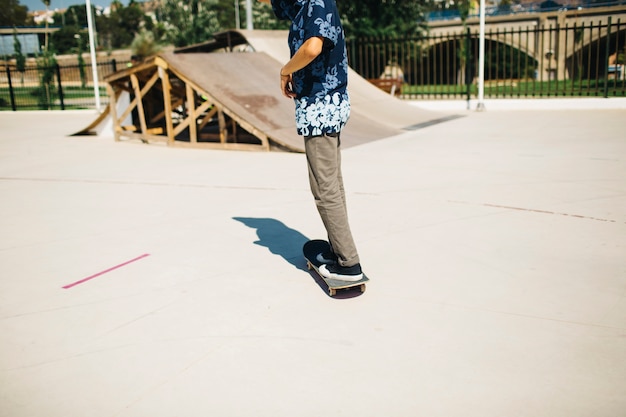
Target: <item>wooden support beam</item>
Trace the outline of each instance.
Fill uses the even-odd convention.
[[[189,132],[191,142],[195,142],[197,138],[196,133],[197,121],[196,123],[195,102],[195,97],[194,92],[190,85],[186,85],[186,98],[184,107],[186,108],[187,117],[178,124],[174,131],[174,135],[175,137],[186,128],[189,127]]]
[[[217,106],[214,106],[204,117],[199,127],[199,130],[202,130],[210,120],[214,117],[218,110]],[[207,105],[207,109],[213,104],[208,101],[203,104],[204,105],[202,106]]]
[[[173,144],[175,139],[173,126],[172,115],[171,91],[171,87],[169,79],[169,76],[165,68],[159,65],[158,69],[158,73],[162,83],[163,90],[164,108],[166,124],[166,132],[168,140],[168,144]]]
[[[234,115],[229,114],[225,110],[225,113],[239,124],[240,126],[251,134],[257,137],[261,141],[263,150],[270,151],[270,146],[268,137],[262,132],[257,129],[252,125],[243,119]]]
[[[157,72],[155,72],[148,82],[144,86],[140,91],[140,95],[135,92],[135,98],[131,102],[127,108],[119,119],[120,123],[128,117],[128,116],[137,105],[139,100],[141,100],[146,93],[152,88],[155,83],[159,78]],[[127,89],[130,93],[134,89]],[[131,85],[132,83],[132,76],[131,78]]]
[[[167,137],[160,135],[149,133],[138,133],[126,131],[121,131],[119,136],[131,139],[137,139],[145,143],[153,142],[166,143],[167,141]]]
[[[186,84],[187,106],[187,118],[189,125],[189,129],[190,141],[193,143],[197,142],[197,126],[195,102],[195,92],[189,83]]]
[[[145,142],[159,142],[177,146],[219,149],[258,150],[270,150],[270,140],[264,132],[257,129],[210,94],[183,74],[179,73],[163,59],[158,57],[140,68],[130,68],[121,76],[108,81],[111,100],[109,112],[113,118],[115,140],[119,141],[121,137],[141,140]],[[118,103],[117,99],[124,90],[135,96],[122,115],[117,115]],[[136,108],[139,128],[132,125],[122,126],[124,122]],[[175,140],[184,132],[187,137],[185,129],[188,129],[189,140]],[[239,142],[248,142],[248,132],[257,139],[250,140],[256,144]],[[185,107],[179,119],[178,115],[180,106]],[[149,126],[162,126],[153,129]],[[151,111],[153,103],[156,110]],[[154,116],[154,111],[160,112]]]
[[[270,144],[268,136],[259,130],[242,118],[217,104],[219,102],[206,91],[202,90],[202,88],[186,78],[184,74],[180,73],[173,67],[169,68],[167,62],[159,58],[163,63],[164,67],[168,67],[172,74],[189,84],[204,97],[205,97],[212,103],[214,103],[217,110],[220,135],[220,142],[225,144],[228,140],[228,131],[225,125],[225,121],[224,114],[225,114],[232,119],[248,132],[258,138],[261,142],[261,149],[268,151],[270,150]],[[210,117],[205,116],[199,128],[200,130],[207,124],[210,119]],[[259,150],[259,146],[255,144],[257,150]]]
[[[218,109],[218,124],[220,135],[220,141],[223,145],[227,142],[228,138],[228,133],[225,120],[224,113],[222,110]]]
[[[206,124],[207,116],[204,117],[199,127],[198,124],[198,117],[208,109],[213,104],[209,102],[204,102],[198,107],[196,107],[196,94],[198,94],[189,83],[186,86],[186,99],[187,117],[174,129],[174,136],[176,136],[186,128],[189,128],[190,142],[197,142],[198,134]],[[216,110],[212,110],[211,113],[214,114]]]
[[[227,150],[250,151],[258,151],[263,149],[260,145],[256,144],[236,143],[228,143],[206,142],[191,143],[187,142],[177,141],[172,146],[178,147],[197,148],[212,149]]]
[[[150,119],[150,123],[154,123],[164,118],[165,116],[165,110],[163,110]],[[185,99],[181,98],[176,98],[171,104],[171,108],[175,108],[183,104]]]
[[[140,131],[146,134],[147,128],[145,117],[145,113],[143,105],[143,98],[142,89],[140,89],[139,82],[136,75],[134,74],[130,74],[131,84],[132,84],[136,99],[136,104],[138,109],[138,113],[140,124]]]
[[[120,141],[120,136],[118,130],[120,126],[120,122],[117,118],[117,100],[120,96],[116,93],[111,85],[107,83],[106,88],[108,94],[110,98],[109,109],[110,115],[113,122],[113,132],[115,141]]]
[[[208,110],[208,108],[212,106],[212,103],[208,102],[205,102],[200,105],[200,106],[196,108],[196,115],[198,116]],[[212,109],[211,112],[213,111]]]

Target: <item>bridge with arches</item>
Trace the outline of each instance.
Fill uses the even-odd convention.
[[[544,80],[563,80],[581,76],[593,78],[607,74],[614,77],[624,77],[624,63],[617,60],[618,54],[625,53],[626,39],[626,5],[574,10],[564,10],[535,13],[514,14],[501,16],[487,16],[485,40],[487,50],[499,45],[514,49],[535,63],[536,72],[535,77]],[[472,50],[477,50],[479,31],[479,18],[470,18],[464,24],[459,20],[429,21],[429,30],[428,45],[430,49],[445,48],[444,44],[450,41],[452,35],[457,36],[455,42],[468,35]],[[472,59],[476,63],[477,54],[473,54]]]

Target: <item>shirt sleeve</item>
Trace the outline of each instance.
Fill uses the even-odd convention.
[[[336,45],[341,31],[337,9],[334,0],[310,0],[306,16],[306,21],[304,33],[304,40],[313,37],[322,37]]]

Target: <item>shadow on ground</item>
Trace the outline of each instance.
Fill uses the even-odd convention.
[[[259,218],[233,217],[234,220],[238,221],[251,228],[255,229],[259,240],[253,243],[268,248],[270,252],[281,257],[286,261],[301,270],[307,271],[306,264],[302,254],[302,247],[309,239],[301,233],[288,227],[283,223],[275,219],[269,218]]]
[[[271,253],[280,256],[286,261],[298,269],[306,271],[325,292],[328,296],[328,288],[325,282],[314,272],[308,270],[306,262],[303,255],[302,248],[309,239],[301,233],[288,227],[283,223],[275,219],[269,218],[259,218],[233,217],[234,220],[238,221],[251,228],[255,229],[259,240],[253,243],[268,248]],[[360,289],[341,291],[333,298],[338,299],[352,298],[361,295]]]

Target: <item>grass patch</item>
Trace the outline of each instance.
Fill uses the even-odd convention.
[[[93,87],[80,87],[71,86],[63,88],[63,100],[65,109],[82,109],[93,108],[95,100]],[[39,95],[42,94],[40,86],[29,86],[27,87],[14,87],[13,92],[16,110],[47,110],[48,106],[40,104]],[[12,110],[10,91],[4,87],[0,89],[0,111],[5,110]],[[60,99],[58,95],[58,90],[55,88],[51,91],[53,100],[49,107],[51,110],[58,110],[62,109]],[[101,98],[106,96],[106,88],[99,88]]]
[[[605,84],[604,80],[588,80],[574,81],[570,80],[550,81],[524,80],[500,80],[496,81],[486,81],[484,92],[486,98],[522,98],[545,97],[605,97],[626,97],[626,80],[610,80]],[[405,84],[402,89],[403,96],[447,96],[466,97],[468,87],[464,85],[411,85]],[[478,93],[477,84],[472,84],[469,89],[470,97],[476,97]]]

